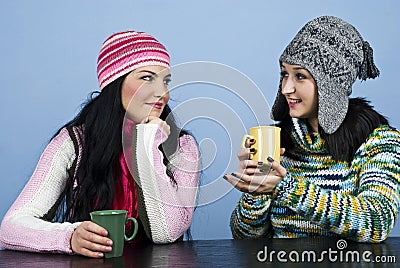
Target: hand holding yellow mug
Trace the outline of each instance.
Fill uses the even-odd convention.
[[[275,126],[258,126],[250,128],[250,135],[244,135],[242,141],[242,148],[245,148],[246,139],[255,139],[255,143],[249,148],[255,148],[255,153],[250,155],[250,159],[260,162],[266,163],[268,157],[272,157],[276,162],[280,163],[280,128]]]

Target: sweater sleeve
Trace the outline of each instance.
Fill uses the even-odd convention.
[[[256,194],[244,193],[240,199],[235,209],[232,213],[230,221],[230,226],[232,234],[235,239],[248,238],[258,238],[268,236],[270,233],[270,229],[271,225],[269,219],[268,221],[271,202],[271,195],[261,194]]]
[[[357,241],[374,243],[383,241],[387,238],[395,223],[400,203],[400,134],[394,130],[387,130],[381,132],[379,138],[370,138],[359,151],[362,161],[355,163],[358,171],[358,191],[356,195],[336,192],[332,190],[322,188],[306,180],[296,180],[289,174],[277,185],[275,192],[276,198],[283,202],[291,209],[309,220],[342,237]]]
[[[179,142],[179,150],[169,161],[171,166],[169,170],[173,170],[174,183],[166,173],[166,167],[163,163],[163,156],[158,147],[167,139],[167,136],[159,126],[154,124],[140,124],[136,126],[133,138],[133,169],[135,181],[137,185],[138,201],[138,209],[139,217],[142,222],[147,235],[154,243],[170,243],[175,241],[182,236],[185,231],[190,227],[197,193],[197,189],[199,177],[199,158],[198,149],[194,138],[189,135],[181,136]]]
[[[0,228],[0,247],[7,249],[40,252],[72,253],[70,246],[70,241],[73,231],[79,223],[57,223],[49,222],[43,219],[44,217],[56,203],[65,187],[67,179],[67,171],[71,166],[75,158],[75,154],[73,142],[70,138],[67,129],[62,129],[60,133],[49,143],[42,154],[34,172],[22,191],[8,211],[2,221]]]

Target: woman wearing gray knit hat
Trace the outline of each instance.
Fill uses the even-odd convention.
[[[268,175],[260,173],[260,163],[249,159],[253,151],[249,148],[241,149],[238,154],[241,170],[225,176],[227,180],[244,193],[231,217],[231,229],[234,238],[279,237],[297,237],[318,236],[341,237],[353,240],[373,243],[385,240],[388,236],[396,221],[400,204],[400,132],[389,125],[388,121],[362,98],[348,98],[352,91],[352,85],[357,78],[364,80],[378,77],[379,71],[374,64],[372,50],[370,46],[353,26],[337,17],[323,16],[308,22],[298,33],[284,51],[280,58],[281,74],[280,86],[271,114],[281,128],[281,164],[270,157],[268,165],[272,167]],[[257,141],[246,142],[248,146]]]

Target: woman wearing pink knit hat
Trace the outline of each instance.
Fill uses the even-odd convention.
[[[190,226],[196,197],[199,174],[198,148],[195,139],[186,132],[178,128],[168,105],[169,95],[167,87],[171,77],[169,56],[164,46],[148,33],[127,31],[111,35],[104,43],[99,53],[97,71],[101,92],[90,99],[75,118],[61,128],[54,136],[44,151],[31,178],[4,218],[0,228],[0,246],[9,249],[38,252],[53,252],[83,255],[98,258],[111,251],[113,245],[105,229],[90,221],[90,211],[113,209],[127,211],[127,216],[138,219],[140,229],[132,243],[150,241],[156,243],[169,243],[181,238]],[[133,232],[128,226],[127,232]]]

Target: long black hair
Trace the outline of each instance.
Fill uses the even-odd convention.
[[[122,151],[122,127],[125,114],[125,110],[122,105],[121,96],[121,87],[124,80],[128,73],[109,84],[100,92],[93,92],[90,97],[77,116],[58,130],[54,137],[64,128],[73,128],[78,131],[73,132],[78,134],[76,138],[82,146],[81,150],[79,163],[75,169],[68,172],[69,176],[65,190],[58,202],[59,204],[55,218],[59,221],[68,221],[73,222],[89,220],[91,211],[96,210],[109,209],[112,203],[114,196],[114,186],[116,174],[120,174],[121,170],[119,163],[119,157]],[[160,149],[164,157],[163,162],[167,168],[166,172],[173,182],[175,182],[172,172],[168,169],[169,157],[176,151],[180,137],[188,132],[178,129],[168,104],[164,109],[160,117],[167,122],[171,129],[171,133],[165,143],[169,146],[160,145]]]
[[[332,155],[335,160],[351,162],[354,157],[355,153],[360,146],[374,130],[376,128],[382,125],[389,125],[388,120],[382,115],[375,111],[368,101],[363,98],[350,98],[348,111],[344,120],[338,129],[338,130],[331,134],[328,134],[324,132],[321,126],[319,126],[319,131],[322,138],[325,142],[326,150]],[[291,118],[289,114],[289,110],[285,109],[285,115],[283,120],[277,125],[282,128],[281,137],[281,146],[287,149],[291,149],[294,146],[290,136],[291,130]]]

